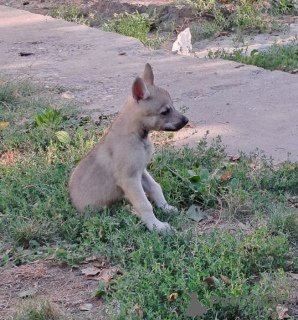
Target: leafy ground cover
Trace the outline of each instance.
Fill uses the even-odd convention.
[[[50,260],[57,265],[63,263],[77,269],[87,257],[94,255],[101,256],[105,265],[116,266],[120,270],[111,280],[98,282],[98,287],[93,293],[94,297],[105,300],[108,306],[108,319],[184,319],[190,302],[190,293],[195,292],[200,303],[207,308],[204,319],[276,319],[289,313],[293,318],[297,312],[297,291],[298,255],[297,248],[298,226],[297,210],[298,204],[298,164],[286,162],[276,166],[260,152],[227,156],[219,137],[210,146],[204,137],[195,148],[176,149],[169,144],[158,145],[149,170],[161,185],[169,202],[179,208],[180,214],[173,216],[157,211],[157,217],[173,225],[173,230],[165,236],[147,232],[136,216],[130,213],[126,201],[97,213],[78,214],[69,202],[67,188],[69,173],[75,165],[102,137],[111,119],[102,118],[95,122],[88,117],[81,118],[78,107],[74,105],[62,105],[58,99],[51,99],[44,88],[35,86],[30,82],[13,82],[1,79],[0,90],[1,138],[0,152],[0,267],[6,269],[13,265],[21,266],[36,260]],[[16,315],[13,319],[73,319],[71,314],[62,314],[46,301],[33,300]],[[212,304],[215,296],[220,297],[220,302]],[[192,205],[198,206],[193,212],[188,211]]]
[[[295,39],[289,43],[285,44],[274,44],[266,50],[259,50],[255,49],[248,53],[248,46],[246,50],[240,49],[236,49],[232,52],[228,52],[224,49],[220,49],[213,52],[209,51],[208,58],[212,59],[217,58],[221,58],[260,67],[271,70],[278,70],[288,72],[294,74],[298,73],[298,44],[297,39]]]
[[[297,14],[298,6],[297,1],[260,1],[238,0],[231,1],[227,0],[221,1],[211,0],[207,1],[199,0],[190,0],[187,2],[192,5],[198,16],[206,19],[199,28],[201,38],[208,38],[216,36],[223,32],[228,31],[237,34],[245,33],[248,34],[270,32],[282,29],[290,20],[285,17]]]

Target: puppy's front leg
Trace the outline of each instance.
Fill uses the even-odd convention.
[[[146,196],[142,186],[141,179],[131,178],[126,180],[121,186],[124,192],[141,218],[141,219],[146,225],[151,232],[155,227],[158,232],[162,232],[170,229],[169,223],[164,223],[160,221],[155,217],[151,203],[148,200]]]
[[[147,194],[149,198],[155,202],[157,207],[162,209],[163,211],[168,212],[172,211],[173,212],[177,213],[179,211],[175,207],[168,204],[163,194],[161,186],[156,182],[148,172],[149,171],[145,170],[144,171],[142,175],[142,185],[144,190]]]

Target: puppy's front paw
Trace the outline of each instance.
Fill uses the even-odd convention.
[[[166,232],[171,229],[170,225],[168,223],[159,221],[160,220],[156,219],[153,221],[147,222],[146,225],[150,232],[151,231],[155,230],[159,233],[163,233]]]

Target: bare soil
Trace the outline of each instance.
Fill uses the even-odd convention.
[[[12,267],[0,272],[0,319],[11,319],[14,314],[20,312],[30,297],[19,298],[19,294],[29,290],[34,292],[33,298],[49,301],[54,308],[72,319],[89,320],[100,320],[105,319],[103,314],[106,306],[102,299],[92,298],[92,293],[96,288],[98,283],[95,279],[89,278],[82,274],[82,269],[92,266],[94,262],[83,265],[76,269],[69,267],[52,266],[50,262],[40,261],[36,261],[29,264]],[[80,308],[87,303],[91,303],[93,307],[90,311],[81,311]]]

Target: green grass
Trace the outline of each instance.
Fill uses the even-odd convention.
[[[95,13],[91,12],[88,14],[81,9],[78,5],[71,4],[69,5],[59,6],[50,12],[51,16],[58,19],[62,19],[71,22],[91,26],[100,26],[104,31],[113,32],[136,38],[143,42],[146,45],[153,48],[159,48],[166,39],[166,36],[160,37],[158,31],[152,33],[151,31],[156,28],[155,24],[157,17],[155,10],[149,14],[147,13],[140,13],[136,11],[132,13],[127,12],[118,14],[114,13],[114,18],[104,23],[102,23]]]
[[[0,88],[0,108],[1,120],[11,124],[0,132],[1,145],[0,184],[0,238],[3,245],[0,249],[0,265],[3,269],[11,263],[20,265],[32,260],[46,258],[76,267],[88,256],[94,254],[106,257],[106,263],[120,267],[121,273],[105,287],[99,289],[110,307],[110,319],[140,319],[133,307],[137,304],[144,314],[144,319],[182,319],[190,300],[190,292],[196,292],[200,302],[209,308],[204,319],[269,319],[276,314],[276,304],[291,305],[291,285],[285,271],[298,272],[297,236],[298,232],[297,209],[290,206],[297,196],[298,184],[298,164],[288,162],[275,166],[258,152],[247,155],[242,154],[240,160],[235,162],[229,161],[219,138],[208,146],[205,136],[194,149],[175,149],[167,145],[159,147],[148,169],[161,185],[170,204],[177,206],[181,213],[174,217],[157,210],[157,216],[163,221],[168,221],[174,228],[166,237],[148,232],[138,218],[128,212],[123,202],[95,214],[78,214],[69,201],[67,187],[69,173],[82,156],[87,153],[102,136],[108,123],[95,124],[87,119],[79,119],[74,111],[70,112],[68,106],[53,109],[53,103],[39,98],[44,90],[29,83],[15,83],[2,81]],[[215,216],[221,215],[221,223],[204,231],[202,225],[188,219],[184,213],[194,203]],[[210,307],[211,296],[228,298],[248,295],[254,300],[267,296],[263,305],[258,307],[253,303],[247,306],[223,307],[219,304]],[[209,287],[203,280],[211,275],[219,279],[219,283]],[[14,160],[8,163],[3,161],[8,153],[16,154]],[[231,285],[227,286],[220,278],[221,274],[231,278]],[[66,141],[56,134],[61,130],[69,135]],[[178,293],[177,299],[171,302],[167,301],[171,293]],[[31,317],[27,319],[47,319],[44,317]],[[228,179],[223,177],[228,172]],[[25,117],[27,121],[20,121]]]
[[[275,44],[271,46],[267,52],[262,51],[258,52],[257,50],[253,51],[251,55],[243,55],[241,51],[236,51],[233,53],[224,55],[225,59],[231,60],[260,67],[271,70],[279,70],[289,72],[298,69],[298,42],[294,40],[294,42],[286,46]]]
[[[13,317],[13,320],[67,320],[67,317],[65,317],[56,305],[52,304],[48,301],[46,300],[36,299],[32,299],[25,303],[23,303],[19,309],[18,313]]]
[[[285,29],[283,28],[288,24],[286,16],[281,19],[281,16],[297,14],[298,4],[294,1],[283,0],[279,1],[262,1],[238,0],[234,1],[202,0],[188,0],[187,2],[194,8],[194,12],[200,17],[204,18],[208,17],[207,21],[202,20],[202,23],[192,27],[195,38],[202,39],[217,36],[224,31],[232,32],[237,34],[250,33],[261,33]]]
[[[137,11],[131,15],[127,12],[118,14],[114,14],[114,19],[110,21],[103,26],[103,30],[107,31],[114,32],[128,36],[134,37],[144,42],[147,40],[148,34],[150,30],[150,26],[147,14],[141,14]]]
[[[49,15],[57,19],[65,20],[71,22],[84,25],[89,25],[90,21],[88,20],[88,16],[78,5],[74,4],[70,4],[66,5],[59,5],[49,13]]]
[[[154,34],[150,33],[155,27],[155,21],[157,18],[155,11],[151,15],[147,13],[140,13],[136,11],[131,14],[127,12],[118,14],[114,14],[114,19],[110,20],[102,26],[103,30],[106,31],[118,33],[127,36],[133,37],[138,39],[148,46],[154,48],[159,48],[164,41],[165,41],[165,37],[160,37],[158,31],[155,31]]]
[[[255,49],[249,54],[247,54],[247,50],[239,49],[234,50],[232,53],[229,53],[224,50],[218,50],[215,52],[210,52],[208,55],[209,58],[221,58],[260,67],[271,70],[277,70],[284,71],[292,73],[297,73],[298,65],[298,43],[297,39],[286,45],[274,44],[266,51],[259,51]]]

